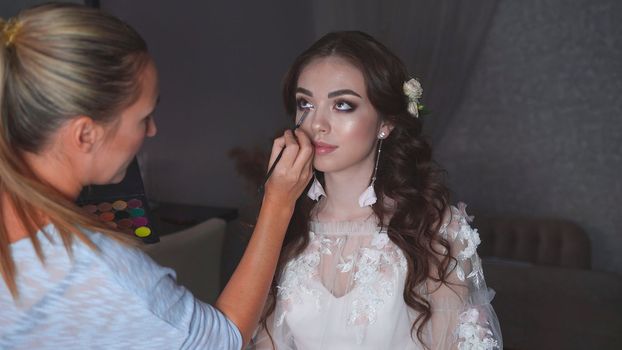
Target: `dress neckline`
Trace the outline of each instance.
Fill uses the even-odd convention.
[[[323,222],[315,220],[310,220],[310,231],[316,234],[341,236],[348,235],[369,235],[379,233],[386,233],[386,228],[381,227],[376,216],[361,220],[347,221],[339,221]]]

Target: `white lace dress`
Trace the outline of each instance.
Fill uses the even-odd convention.
[[[310,244],[305,251],[287,264],[279,282],[276,308],[267,325],[276,349],[320,349],[325,350],[370,349],[424,349],[414,332],[411,336],[411,325],[418,314],[404,303],[403,294],[407,269],[407,262],[402,252],[388,237],[386,231],[380,229],[374,219],[358,222],[310,222]],[[468,225],[470,219],[464,211],[465,205],[454,206],[438,232],[451,243],[451,254],[458,261],[448,280],[455,284],[451,287],[435,285],[431,280],[420,286],[419,291],[430,304],[432,315],[423,332],[423,339],[429,349],[502,349],[501,333],[497,319],[490,303],[494,292],[486,287],[480,260],[475,250],[480,242],[478,233]],[[258,329],[252,349],[273,349],[265,329]]]

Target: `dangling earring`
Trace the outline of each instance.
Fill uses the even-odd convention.
[[[326,194],[322,186],[322,185],[317,178],[314,171],[314,180],[312,184],[307,193],[308,197],[315,201],[318,201],[321,196],[326,196]]]
[[[361,208],[368,206],[371,206],[376,203],[377,199],[376,194],[374,188],[377,172],[382,145],[383,140],[386,136],[386,134],[383,130],[379,135],[378,148],[375,165],[372,177],[370,186],[361,194],[358,201]]]

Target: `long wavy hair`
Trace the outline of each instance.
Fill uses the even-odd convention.
[[[419,313],[413,324],[411,330],[423,344],[422,329],[431,318],[431,308],[420,288],[428,279],[445,284],[451,258],[449,254],[449,243],[437,234],[449,201],[449,192],[444,182],[444,172],[433,162],[430,144],[422,137],[422,121],[407,112],[408,101],[403,91],[403,84],[410,78],[406,68],[399,58],[382,44],[367,34],[356,31],[344,31],[327,34],[298,56],[284,78],[282,94],[286,110],[293,117],[296,111],[295,92],[301,71],[315,59],[334,56],[346,59],[363,73],[367,93],[371,102],[382,118],[395,127],[385,141],[380,158],[375,188],[379,200],[371,207],[381,223],[388,219],[388,237],[402,250],[407,261],[408,269],[403,296],[407,305]],[[260,323],[267,329],[266,319],[274,312],[276,304],[277,286],[287,262],[303,252],[309,242],[309,222],[314,203],[304,193],[298,200],[287,232],[265,311]],[[386,206],[388,198],[395,204]]]

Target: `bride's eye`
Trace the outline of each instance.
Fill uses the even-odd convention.
[[[310,109],[314,108],[314,106],[304,98],[298,98],[297,101],[297,107],[299,110],[303,110]]]
[[[351,112],[355,110],[356,106],[348,102],[344,101],[337,101],[335,104],[335,108],[340,111],[347,112]]]

